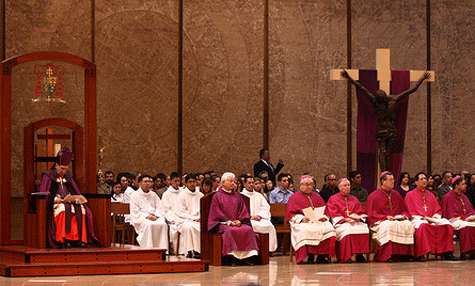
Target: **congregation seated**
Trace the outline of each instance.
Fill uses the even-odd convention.
[[[368,198],[368,223],[373,233],[373,239],[377,242],[376,251],[374,258],[375,261],[384,262],[396,258],[413,256],[414,232],[414,228],[409,220],[409,214],[406,209],[404,201],[402,197],[398,192],[394,190],[394,184],[395,180],[393,174],[389,172],[384,172],[379,176],[380,187],[371,193]]]
[[[124,194],[122,191],[122,187],[120,183],[115,183],[113,186],[111,200],[111,202],[123,203],[124,199]]]
[[[291,228],[291,244],[295,251],[295,255],[296,263],[303,263],[307,259],[307,263],[326,263],[330,262],[330,257],[335,257],[335,245],[336,237],[335,229],[329,221],[328,217],[324,216],[315,220],[308,217],[303,212],[312,211],[325,205],[323,200],[317,193],[313,191],[314,187],[314,182],[311,176],[305,175],[300,178],[300,184],[299,191],[292,195],[289,199],[287,207],[287,215]]]
[[[269,202],[272,204],[287,204],[287,203],[289,199],[293,194],[293,192],[289,190],[289,178],[287,174],[283,173],[282,173],[277,176],[278,186],[271,191],[269,195]]]
[[[444,195],[450,192],[452,188],[451,183],[453,176],[452,172],[448,171],[444,171],[442,175],[442,180],[441,184],[437,187],[438,200],[440,201],[443,199]]]
[[[160,199],[155,192],[151,191],[153,180],[151,176],[147,175],[141,175],[138,179],[139,189],[131,194],[130,199],[130,220],[137,234],[137,241],[142,248],[149,248],[168,249],[168,228],[164,217],[160,212]]]
[[[400,175],[399,181],[397,186],[397,190],[402,197],[405,198],[406,194],[411,190],[410,183],[410,174],[406,172],[401,172]]]
[[[87,204],[87,200],[81,195],[78,186],[69,172],[69,165],[72,159],[72,152],[68,148],[64,147],[57,154],[56,161],[51,170],[43,175],[39,191],[45,193],[49,193],[47,215],[47,246],[54,248],[59,248],[76,246],[83,247],[89,244],[96,245],[99,243],[94,233],[92,214]]]
[[[346,262],[350,261],[355,253],[357,262],[365,262],[364,254],[369,254],[369,230],[366,221],[367,216],[358,199],[354,196],[350,194],[350,182],[347,178],[343,178],[338,181],[337,185],[339,192],[331,196],[327,202],[326,211],[333,223],[335,229],[337,241],[337,255],[339,262]]]
[[[357,197],[361,204],[362,203],[366,203],[368,199],[368,192],[362,185],[362,174],[357,170],[355,170],[350,172],[349,177],[350,178],[351,186],[350,194],[356,197]]]
[[[330,197],[335,194],[339,191],[337,187],[337,178],[335,174],[330,173],[324,176],[324,184],[319,192],[319,194],[325,202],[326,203],[327,203]]]
[[[259,233],[265,233],[269,234],[269,251],[274,252],[277,248],[277,237],[276,230],[274,226],[270,221],[271,215],[270,210],[270,206],[263,195],[255,190],[254,181],[253,177],[247,175],[244,179],[244,188],[241,193],[250,199],[250,214],[251,224],[254,232]]]
[[[252,263],[252,257],[258,255],[258,250],[257,238],[252,228],[248,211],[241,193],[235,192],[237,186],[235,180],[237,179],[233,173],[224,173],[221,178],[221,185],[214,195],[212,199],[208,217],[207,230],[212,233],[217,233],[222,235],[222,256],[236,260],[239,262]]]

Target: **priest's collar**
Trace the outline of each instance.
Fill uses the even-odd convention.
[[[228,190],[230,191],[227,190],[223,187],[221,187],[221,190],[229,194],[233,193],[233,190]]]
[[[169,186],[168,191],[175,193],[179,192],[179,189],[175,189],[173,186]]]
[[[137,190],[137,191],[141,191],[144,195],[148,195],[152,193],[152,191],[150,188],[148,192],[146,192],[142,189],[140,188],[138,189]]]
[[[194,195],[198,193],[200,192],[196,190],[196,189],[195,187],[195,191],[192,191],[186,187],[185,186],[184,191],[186,191],[188,193],[192,194],[190,195]]]

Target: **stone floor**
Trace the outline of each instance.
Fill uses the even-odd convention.
[[[92,276],[29,278],[6,278],[0,277],[0,286],[9,286],[32,285],[37,286],[50,285],[73,286],[77,285],[100,286],[117,286],[134,285],[138,286],[175,285],[191,286],[206,285],[428,285],[432,286],[441,285],[475,285],[475,261],[433,261],[423,262],[344,264],[312,265],[296,265],[289,262],[288,257],[272,257],[269,265],[262,266],[210,267],[209,272],[201,273],[179,274]]]

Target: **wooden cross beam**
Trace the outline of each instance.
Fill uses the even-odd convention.
[[[390,49],[376,49],[376,62],[377,78],[379,82],[379,88],[384,91],[389,95],[390,93],[391,70],[390,61]],[[415,82],[419,80],[426,70],[410,70],[410,81]],[[341,76],[342,69],[332,69],[330,72],[330,80],[347,80]],[[347,69],[347,71],[351,77],[355,80],[359,80],[359,69]],[[432,75],[428,81],[433,82],[435,79],[435,71],[428,71]]]

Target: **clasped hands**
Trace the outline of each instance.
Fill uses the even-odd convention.
[[[351,213],[348,217],[344,218],[345,222],[354,223],[358,222],[363,220],[363,218],[367,217],[363,215],[359,215],[355,213]]]
[[[304,223],[314,222],[312,220],[307,217],[304,217],[301,222]],[[322,217],[317,221],[322,222],[328,221],[327,220],[327,218],[326,217]]]
[[[403,215],[399,215],[393,216],[390,215],[385,218],[390,221],[399,220],[405,220],[409,219],[407,217]]]
[[[250,220],[251,219],[252,220],[259,221],[263,218],[261,216],[257,215],[255,216],[251,216]]]
[[[147,216],[146,219],[153,221],[155,221],[159,218],[153,214],[151,214]]]
[[[464,219],[463,219],[460,217],[456,217],[449,219],[450,222],[454,222],[458,220],[462,220],[466,221],[471,222],[475,221],[475,215],[470,215],[472,216],[469,216]]]
[[[238,220],[234,220],[232,221],[227,221],[227,225],[230,226],[237,226],[237,227],[241,226],[241,222]]]

